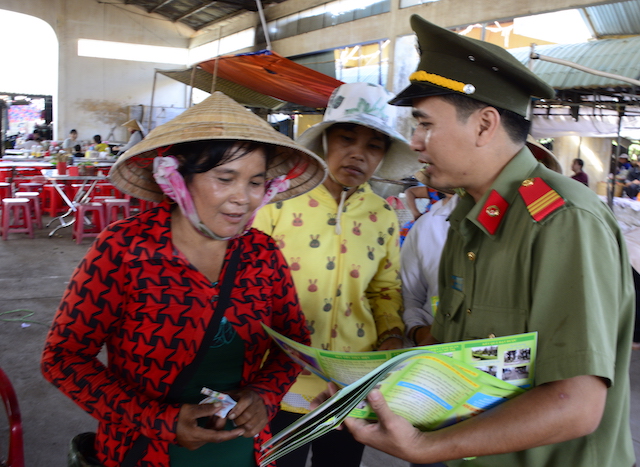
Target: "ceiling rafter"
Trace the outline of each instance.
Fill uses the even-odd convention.
[[[173,20],[175,21],[181,21],[208,8],[213,6],[219,2],[215,1],[212,1],[207,4],[198,6],[196,6],[182,15]]]
[[[148,10],[148,13],[154,13],[158,10],[167,5],[174,2],[174,0],[165,0],[154,7]]]

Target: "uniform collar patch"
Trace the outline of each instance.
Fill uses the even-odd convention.
[[[495,190],[492,190],[480,211],[477,218],[478,222],[492,235],[496,232],[509,206],[508,202]]]

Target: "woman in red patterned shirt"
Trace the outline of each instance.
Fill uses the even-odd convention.
[[[257,465],[258,448],[270,435],[268,424],[301,368],[275,346],[261,326],[265,324],[297,341],[309,344],[309,336],[286,261],[271,238],[250,227],[255,211],[262,205],[302,194],[321,183],[326,173],[325,164],[309,151],[272,129],[270,125],[221,93],[215,94],[157,129],[121,157],[109,173],[113,184],[126,194],[160,203],[157,207],[112,224],[102,232],[74,272],[59,307],[45,345],[42,361],[43,375],[99,422],[95,443],[95,461],[107,466],[220,466],[247,467]],[[220,416],[218,403],[200,405],[202,387],[229,394],[237,403],[226,416]],[[109,359],[105,365],[97,357],[104,346]]]

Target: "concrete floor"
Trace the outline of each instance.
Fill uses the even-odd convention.
[[[12,381],[18,396],[23,423],[26,467],[65,466],[68,441],[79,432],[95,430],[96,422],[66,397],[42,378],[39,368],[40,355],[49,325],[71,273],[86,251],[91,240],[86,238],[80,246],[70,239],[70,227],[59,232],[58,236],[48,238],[49,228],[37,231],[36,239],[29,239],[23,234],[12,234],[8,241],[0,241],[0,365]],[[631,421],[636,455],[640,460],[640,351],[634,351],[632,360],[631,374]],[[371,449],[366,448],[362,467],[407,467],[408,463]],[[0,416],[0,458],[6,455],[7,441],[7,429],[5,416]],[[26,310],[12,314],[12,310]]]

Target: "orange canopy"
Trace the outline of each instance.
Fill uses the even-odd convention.
[[[200,63],[199,66],[210,73],[214,74],[217,60],[217,76],[239,84],[257,92],[288,102],[313,108],[325,108],[331,94],[336,87],[340,86],[343,82],[292,61],[272,51],[263,50],[259,52],[220,57]]]

